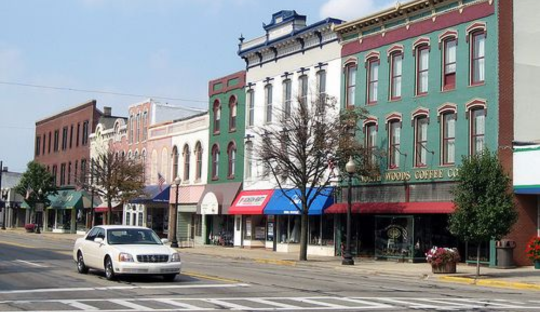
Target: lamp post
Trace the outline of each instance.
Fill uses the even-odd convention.
[[[3,211],[2,216],[3,220],[1,229],[4,230],[6,230],[5,224],[6,220],[7,205],[7,201],[9,192],[9,189],[7,188],[2,188],[1,190],[0,188],[1,198],[4,203],[2,210]]]
[[[40,227],[42,213],[43,205],[42,200],[42,196],[43,192],[41,188],[38,191],[38,199],[39,211],[36,211],[36,216],[37,218],[37,213],[39,212],[39,216],[40,216],[37,220],[37,228],[36,232],[37,234],[41,234]]]
[[[2,175],[4,170],[3,167],[3,161],[0,161],[0,190],[2,194],[1,195],[3,196],[1,196],[4,201],[4,206],[2,209],[3,216],[3,220],[2,229],[5,230],[5,216],[6,208],[4,196],[3,191],[3,189],[1,189],[2,185]]]
[[[351,156],[345,167],[346,170],[349,175],[348,188],[347,212],[346,231],[346,244],[342,262],[342,265],[354,265],[354,261],[351,254],[351,221],[352,199],[352,177],[356,171],[356,167],[354,162],[352,156]]]
[[[173,221],[174,222],[171,228],[172,232],[173,232],[172,239],[171,247],[174,248],[178,248],[177,233],[177,214],[178,202],[179,190],[179,186],[181,182],[181,178],[177,176],[174,181],[174,182],[176,186],[175,203],[173,211],[173,217],[171,221]]]

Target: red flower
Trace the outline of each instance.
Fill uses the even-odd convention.
[[[536,260],[540,260],[540,237],[534,236],[529,241],[526,247],[525,251],[529,259],[534,261]]]

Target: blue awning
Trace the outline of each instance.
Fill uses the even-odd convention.
[[[294,189],[284,190],[277,189],[263,211],[265,215],[299,215],[300,212],[296,206],[301,207],[300,196],[300,189]],[[324,189],[321,193],[313,202],[309,210],[309,215],[321,215],[325,209],[332,205],[334,202],[333,188],[329,187]],[[315,193],[314,191],[308,199],[312,199]],[[292,202],[289,198],[293,199]]]
[[[169,203],[170,193],[170,185],[164,185],[161,187],[158,185],[147,185],[143,190],[143,194],[137,198],[130,200],[131,203]]]

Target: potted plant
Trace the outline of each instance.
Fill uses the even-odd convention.
[[[431,264],[432,268],[432,272],[436,274],[443,273],[456,273],[456,265],[460,260],[460,256],[458,250],[454,248],[437,247],[435,246],[426,253],[426,261]]]
[[[526,252],[529,259],[533,261],[535,269],[540,269],[540,237],[538,236],[533,236],[529,241],[526,248]]]
[[[26,232],[31,233],[29,232],[34,232],[34,230],[36,226],[35,224],[29,223],[30,224],[25,224],[24,228],[25,227]]]

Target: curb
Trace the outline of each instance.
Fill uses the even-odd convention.
[[[531,290],[540,291],[540,285],[527,283],[517,282],[507,282],[499,280],[477,280],[473,278],[445,276],[442,276],[437,278],[442,281],[472,285],[491,287],[502,288],[518,289],[523,290]]]
[[[270,264],[288,266],[296,266],[297,263],[294,261],[283,260],[267,259],[259,259],[255,258],[257,259],[252,259],[257,263]]]

